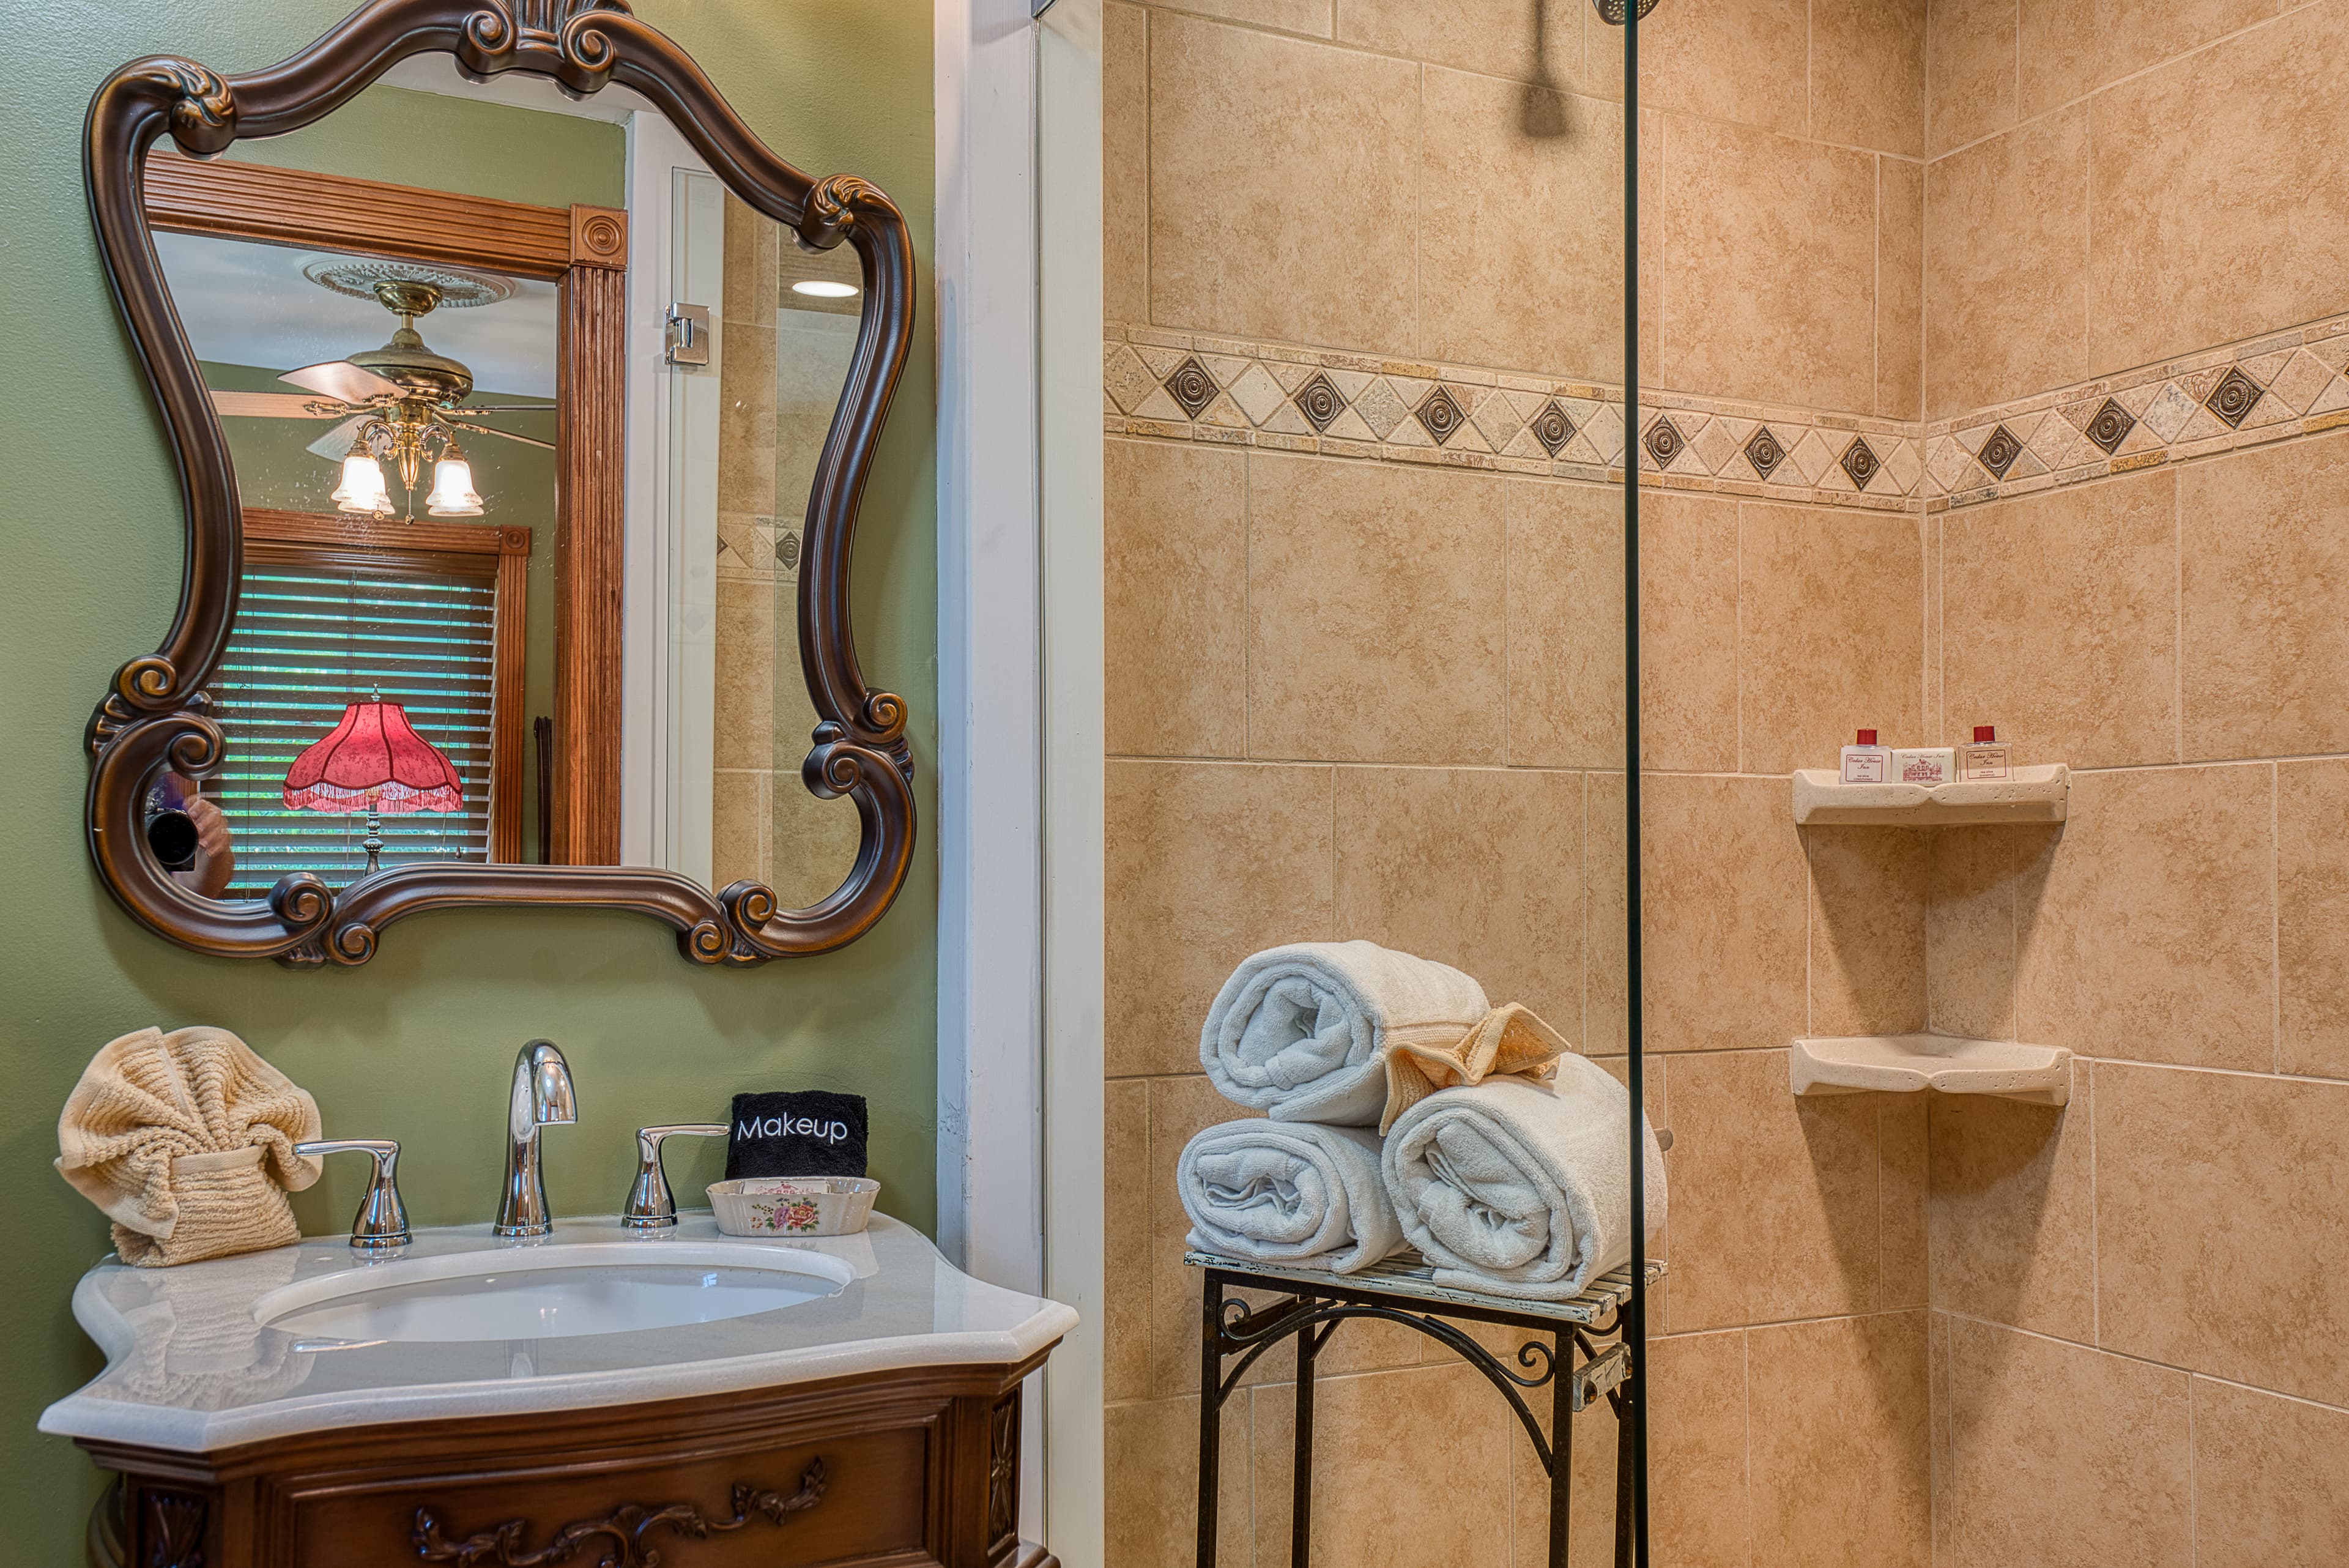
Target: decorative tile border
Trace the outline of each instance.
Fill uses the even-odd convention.
[[[1112,327],[1104,346],[1104,421],[1110,433],[1253,445],[1285,451],[1620,483],[1625,447],[1620,389],[1482,369],[1402,361],[1130,327]],[[1639,466],[1668,487],[1898,511],[1922,510],[1923,452],[1914,425],[1659,393],[1648,400]]]
[[[1920,423],[1833,414],[1660,392],[1647,396],[1638,446],[1640,469],[1663,487],[1889,511],[1939,511],[2349,425],[2349,316],[1941,421]],[[1104,425],[1109,433],[1209,441],[1366,459],[1621,483],[1625,447],[1620,389],[1484,369],[1431,365],[1112,324],[1103,347]]]
[[[1930,504],[1933,509],[1976,504],[2100,477],[2349,425],[2349,317],[2344,317],[1923,426]]]

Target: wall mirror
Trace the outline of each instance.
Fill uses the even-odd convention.
[[[864,682],[848,607],[855,507],[911,336],[911,261],[905,221],[885,194],[854,176],[807,177],[757,140],[682,51],[614,0],[376,0],[292,60],[243,76],[163,57],[122,67],[92,100],[85,166],[102,254],[162,412],[184,485],[189,544],[180,611],[157,648],[123,664],[90,722],[89,844],[110,891],[149,928],[200,951],[305,964],[365,962],[390,921],[429,909],[504,903],[627,908],[667,920],[695,961],[743,964],[839,948],[873,926],[903,885],[916,830],[902,702]]]

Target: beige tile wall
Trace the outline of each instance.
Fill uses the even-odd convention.
[[[2349,432],[2237,451],[2181,445],[2147,470],[1920,516],[1682,493],[1644,504],[1645,957],[1652,1107],[1678,1136],[1652,1383],[1659,1564],[2333,1563],[2349,1521],[2349,1396],[2333,1353],[2348,1324],[2349,1156],[2348,756]],[[1279,939],[1367,936],[1463,962],[1606,1054],[1622,1043],[1619,524],[1605,486],[1222,445],[1110,439],[1110,1135],[1118,1170],[1111,1199],[1110,1460],[1113,1568],[1191,1561],[1197,1327],[1170,1170],[1190,1133],[1233,1112],[1197,1076],[1196,1023],[1233,961]],[[2337,97],[2349,0],[1663,0],[1643,38],[1646,363],[1671,393],[1816,407],[1826,417],[1948,421],[2349,312]],[[1588,8],[1498,0],[1108,3],[1108,314],[1123,324],[1600,381],[1619,371],[1612,275],[1621,77]],[[1422,1487],[1319,1537],[1327,1563],[1537,1561],[1544,1504],[1527,1450],[1488,1394],[1417,1344],[1352,1326],[1340,1337],[1316,1484],[1370,1499],[1402,1491],[1413,1463],[1506,1480],[1506,1490]],[[1792,827],[1783,778],[1868,722],[1895,740],[1950,738],[1979,721],[2080,770],[2065,828],[1907,835]],[[1923,1024],[2069,1045],[2085,1058],[2068,1108],[1785,1094],[1786,1037]],[[1226,1412],[1222,1562],[1273,1568],[1286,1558],[1288,1386],[1273,1361]],[[1597,1505],[1577,1529],[1576,1563],[1608,1561]]]
[[[2116,455],[2159,466],[1938,514],[1928,535],[1929,627],[1947,738],[1996,722],[2027,761],[2067,761],[2078,769],[2064,828],[1942,833],[1926,866],[1929,1011],[1937,1028],[2067,1045],[2084,1057],[2065,1110],[1948,1098],[1930,1107],[1930,1238],[1936,1562],[1944,1568],[2325,1563],[2342,1558],[2349,1389],[2338,1351],[2349,1292],[2324,1262],[2349,1254],[2349,857],[2339,829],[2348,803],[2349,443],[2328,413],[2276,428],[2303,440],[2230,450],[2218,423],[2173,424],[2139,368],[2186,358],[2184,388],[2200,390],[2240,351],[2292,355],[2298,327],[2349,309],[2349,266],[2335,238],[2349,205],[2336,89],[2349,66],[2349,6],[2337,0],[1965,0],[1933,5],[1929,34],[1925,379],[1929,418],[1967,427],[1971,452],[2002,414],[1972,411],[2106,378],[2062,397],[2087,410],[2110,391],[2146,424]],[[2309,410],[2277,381],[2244,429]]]

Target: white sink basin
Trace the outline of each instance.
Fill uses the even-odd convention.
[[[256,1323],[307,1340],[363,1344],[548,1339],[634,1332],[716,1322],[765,1313],[838,1294],[854,1276],[848,1263],[826,1254],[792,1250],[616,1242],[517,1247],[499,1251],[390,1261],[274,1290],[253,1303]]]

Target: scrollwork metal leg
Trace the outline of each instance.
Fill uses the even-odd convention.
[[[1549,1568],[1568,1568],[1571,1519],[1573,1410],[1573,1341],[1568,1331],[1559,1330],[1555,1336],[1550,1466]]]
[[[1316,1360],[1319,1340],[1314,1326],[1309,1324],[1298,1331],[1298,1374],[1295,1392],[1291,1568],[1308,1568],[1309,1562],[1313,1425]]]
[[[1203,1282],[1200,1407],[1200,1444],[1198,1468],[1197,1536],[1196,1568],[1215,1568],[1216,1560],[1220,1429],[1223,1283],[1217,1273],[1208,1270]]]

